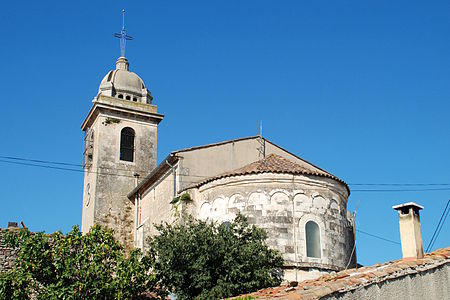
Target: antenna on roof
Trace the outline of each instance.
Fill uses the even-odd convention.
[[[127,40],[133,40],[133,37],[130,36],[126,34],[125,27],[125,9],[122,10],[123,20],[123,24],[121,33],[115,33],[114,36],[115,37],[120,39],[120,45],[121,53],[121,57],[125,57],[125,53],[126,43]]]
[[[260,132],[259,136],[262,137],[263,129],[263,122],[261,119],[260,124]]]
[[[258,141],[260,145],[257,149],[259,153],[259,157],[263,159],[265,159],[266,155],[265,154],[265,139],[263,137],[263,124],[261,119],[260,124],[260,131]]]

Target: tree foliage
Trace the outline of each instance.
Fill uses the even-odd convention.
[[[32,294],[38,299],[132,299],[147,290],[153,288],[155,281],[155,277],[149,273],[151,262],[149,258],[141,255],[140,250],[134,250],[126,257],[122,246],[114,239],[112,230],[102,228],[94,225],[87,234],[83,235],[77,226],[74,226],[72,231],[65,236],[60,233],[49,235],[41,233],[32,233],[27,230],[7,233],[7,242],[12,246],[18,249],[18,256],[16,262],[16,268],[0,275],[0,300],[7,299],[29,299]]]
[[[281,269],[283,262],[281,255],[276,251],[268,248],[265,243],[267,236],[265,231],[254,226],[250,226],[245,216],[239,215],[234,222],[219,225],[190,218],[183,224],[171,225],[167,224],[156,226],[160,234],[149,239],[148,244],[154,258],[154,273],[164,287],[177,295],[178,299],[216,299],[246,293],[270,286],[278,285],[282,279]]]

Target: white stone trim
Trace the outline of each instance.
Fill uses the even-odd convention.
[[[321,219],[317,216],[309,213],[305,213],[299,220],[297,229],[299,234],[298,233],[299,240],[297,243],[300,247],[298,253],[300,257],[301,255],[301,260],[307,262],[326,263],[323,251],[325,243],[325,229],[325,225]],[[306,225],[309,221],[313,221],[319,226],[320,242],[320,250],[321,256],[318,258],[308,257],[306,249],[307,249],[306,240]]]
[[[129,124],[122,124],[122,122],[120,122],[116,128],[118,128],[117,132],[115,132],[116,136],[118,137],[116,140],[116,152],[115,156],[116,158],[116,162],[128,165],[133,165],[133,167],[136,163],[136,157],[137,141],[137,130]],[[126,161],[120,159],[120,154],[121,134],[123,129],[128,127],[132,129],[133,130],[135,135],[134,137],[133,160],[132,162]]]

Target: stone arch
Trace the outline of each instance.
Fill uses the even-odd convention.
[[[277,217],[287,217],[288,215],[287,211],[292,211],[292,206],[290,205],[291,203],[289,196],[285,191],[280,191],[280,190],[273,193],[271,193],[270,202],[270,204],[267,208],[268,213],[270,216]]]
[[[249,210],[258,210],[263,208],[263,206],[267,205],[269,201],[268,197],[262,192],[257,191],[259,192],[254,192],[250,194],[247,201],[247,205],[246,209]]]
[[[205,202],[201,204],[199,211],[199,219],[204,220],[208,219],[210,217],[211,213],[211,204],[209,202]]]
[[[222,197],[219,197],[214,200],[211,207],[211,218],[214,220],[221,220],[225,215],[227,211],[227,200]]]
[[[235,215],[236,215],[244,210],[246,205],[246,201],[245,196],[240,193],[235,193],[229,197],[228,204],[228,208],[227,210],[228,214]]]
[[[316,191],[314,191],[311,193],[311,197],[314,198],[321,195],[320,194],[320,193]]]
[[[296,194],[294,197],[296,211],[302,211],[309,212],[312,206],[312,198],[308,196],[305,194]]]
[[[246,205],[246,201],[245,196],[240,193],[236,193],[229,197],[228,205],[228,209],[229,211],[233,211],[235,212],[244,210],[244,209]]]
[[[321,195],[315,195],[313,199],[313,204],[314,208],[321,210],[325,210],[327,208],[328,204],[328,200],[324,197]]]
[[[307,222],[305,226],[306,252],[307,257],[317,258],[321,258],[322,246],[320,238],[320,229],[318,224],[312,220],[311,220]]]
[[[272,204],[277,204],[284,205],[289,202],[289,194],[282,190],[278,190],[273,193],[271,193],[270,202]]]
[[[333,199],[331,199],[329,207],[330,212],[337,215],[340,214],[340,206],[339,206],[337,201]]]
[[[299,239],[297,243],[299,247],[299,254],[300,256],[309,260],[314,261],[326,263],[328,259],[324,255],[324,249],[326,244],[325,225],[322,219],[315,215],[309,213],[305,213],[300,219],[298,223],[297,230]],[[307,243],[306,228],[306,224],[312,220],[319,228],[320,252],[320,257],[307,257]]]

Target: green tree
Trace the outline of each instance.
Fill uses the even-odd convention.
[[[250,226],[245,216],[239,215],[232,223],[216,224],[193,219],[189,217],[185,223],[172,225],[168,224],[156,226],[160,234],[149,239],[148,244],[154,259],[154,266],[153,271],[163,287],[177,295],[178,299],[217,299],[254,291],[263,288],[280,284],[283,275],[281,271],[283,260],[279,252],[268,248],[265,242],[267,235],[265,231],[254,226]]]
[[[114,239],[112,230],[102,228],[94,225],[87,234],[83,235],[77,226],[74,226],[72,231],[65,236],[60,233],[49,235],[41,233],[32,233],[27,230],[23,230],[8,233],[7,240],[10,245],[18,249],[18,257],[16,263],[16,268],[1,275],[0,280],[0,300],[7,299],[29,299],[33,293],[38,299],[133,299],[145,291],[150,290],[154,287],[155,277],[149,273],[151,262],[149,257],[143,256],[139,250],[134,250],[126,257],[122,245]]]

